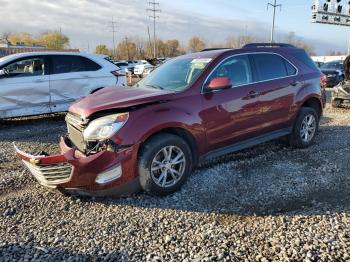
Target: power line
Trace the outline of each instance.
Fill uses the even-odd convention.
[[[280,11],[282,9],[282,5],[281,4],[277,4],[277,0],[274,0],[274,4],[268,3],[267,5],[267,9],[268,9],[270,5],[274,10],[273,11],[273,19],[271,31],[271,43],[275,42],[274,41],[274,38],[275,24],[276,8],[280,7]]]
[[[113,57],[117,56],[116,55],[115,49],[116,47],[115,37],[115,33],[117,32],[116,28],[117,28],[116,24],[118,24],[114,21],[114,17],[112,17],[111,24],[109,27],[111,28],[111,31],[109,32],[112,32],[113,42],[113,50],[112,48]]]
[[[153,1],[148,2],[149,6],[151,6],[151,8],[148,8],[147,11],[149,11],[153,13],[151,16],[149,16],[152,20],[153,18],[153,30],[154,35],[153,40],[154,40],[153,47],[153,55],[155,59],[156,57],[156,21],[157,17],[159,20],[159,16],[157,16],[157,12],[158,13],[162,11],[159,9],[157,9],[157,5],[159,8],[160,3],[153,0]]]

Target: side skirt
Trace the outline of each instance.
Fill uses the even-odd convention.
[[[288,135],[292,133],[292,128],[286,128],[268,133],[260,136],[236,143],[232,145],[228,146],[208,152],[208,153],[201,157],[200,158],[200,162],[203,162],[213,158],[216,158],[221,156],[239,151],[245,149],[250,148],[263,143]]]

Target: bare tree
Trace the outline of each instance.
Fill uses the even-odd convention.
[[[286,38],[287,43],[291,44],[297,47],[305,49],[305,51],[309,53],[310,56],[316,55],[316,53],[313,46],[307,43],[302,39],[304,38],[298,37],[296,36],[295,32],[289,32]]]
[[[11,33],[9,32],[5,32],[1,34],[0,39],[3,43],[4,42],[9,45],[10,43],[11,45],[9,38],[10,40]]]
[[[188,48],[190,52],[198,52],[202,50],[206,47],[206,45],[204,41],[198,37],[194,36],[195,37],[190,38],[188,42]]]

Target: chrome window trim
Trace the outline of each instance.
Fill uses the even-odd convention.
[[[275,78],[271,79],[252,82],[245,84],[238,85],[231,88],[229,89],[232,89],[253,84],[266,82],[292,77],[299,75],[299,70],[290,60],[279,54],[274,52],[245,52],[247,53],[242,53],[233,55],[228,57],[223,60],[217,65],[215,67],[208,75],[202,85],[201,92],[201,94],[220,91],[222,90],[215,90],[205,91],[205,85],[210,77],[218,67],[222,65],[225,61],[234,57],[246,55],[263,54],[270,54],[279,56],[283,59],[285,60],[295,68],[296,72],[294,75],[290,75],[283,77]],[[251,69],[253,69],[251,64]]]

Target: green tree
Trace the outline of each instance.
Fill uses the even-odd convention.
[[[57,31],[49,31],[42,33],[37,39],[37,43],[41,45],[45,46],[49,49],[55,49],[60,50],[58,49],[63,49],[69,46],[69,38],[65,35]]]
[[[107,48],[107,46],[103,44],[100,44],[96,46],[95,53],[98,54],[111,55],[111,51]]]
[[[12,44],[15,45],[18,43],[23,43],[26,45],[31,46],[36,43],[36,41],[32,36],[31,34],[24,32],[19,32],[21,33],[9,34],[7,37],[8,41]]]

